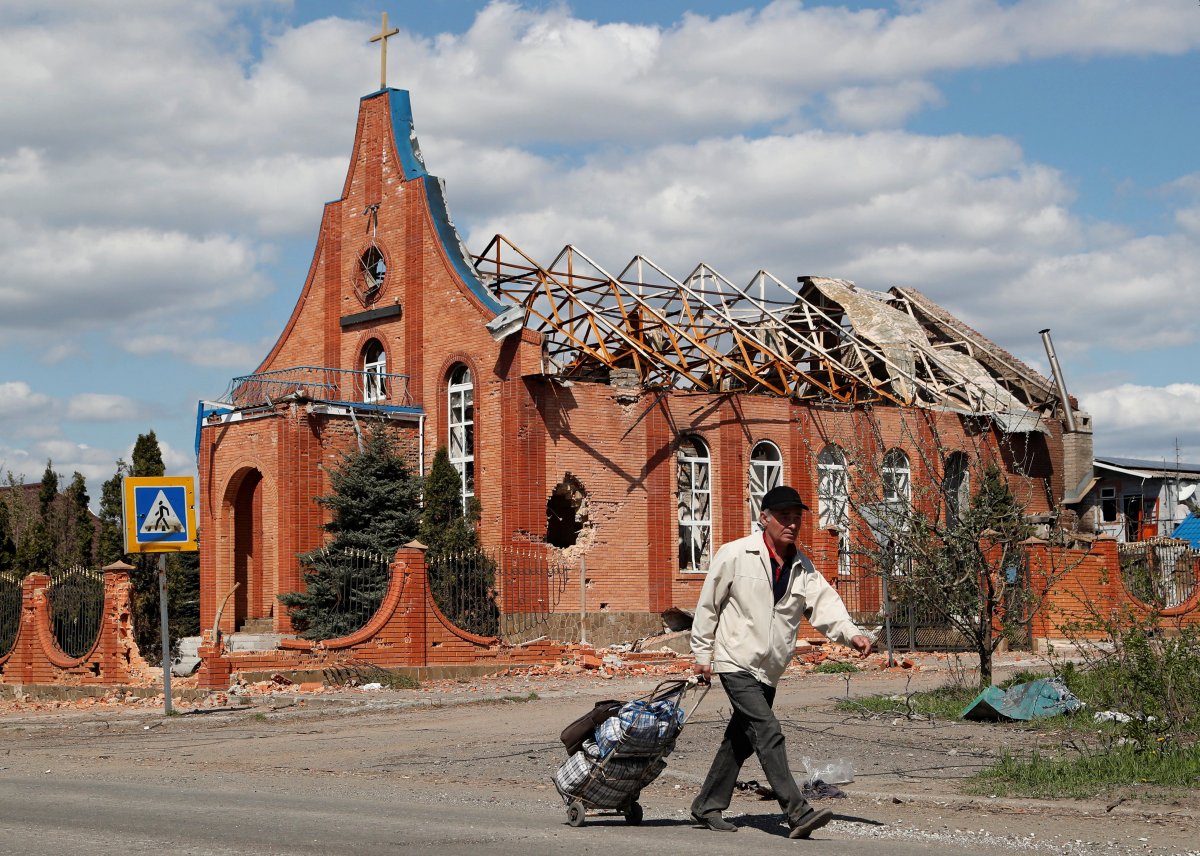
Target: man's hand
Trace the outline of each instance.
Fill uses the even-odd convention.
[[[857,650],[863,658],[871,652],[873,643],[870,637],[862,634],[858,634],[851,638],[850,642],[851,646]]]
[[[704,664],[694,663],[692,668],[695,675],[704,683],[711,684],[712,672],[712,667],[711,663]]]

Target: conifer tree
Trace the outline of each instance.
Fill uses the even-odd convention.
[[[76,470],[66,492],[70,528],[67,533],[66,564],[91,567],[94,562],[94,546],[96,530],[92,515],[89,509],[89,497],[84,476]]]
[[[480,549],[476,525],[479,517],[479,501],[472,496],[464,512],[461,475],[450,461],[447,448],[439,447],[425,482],[425,504],[421,525],[421,540],[427,548],[426,559],[433,596],[442,612],[458,627],[485,636],[497,635],[499,625],[499,613],[494,599],[496,563]]]
[[[0,498],[0,573],[8,573],[16,570],[16,545],[13,535],[10,510],[7,502]]]
[[[357,630],[381,602],[390,581],[390,560],[398,548],[414,538],[419,528],[419,480],[413,477],[386,429],[381,424],[369,433],[361,450],[345,455],[339,466],[330,473],[332,493],[315,500],[331,512],[331,518],[324,528],[332,537],[326,546],[303,556],[305,591],[280,594],[280,602],[289,609],[294,628],[306,639],[335,638]],[[365,551],[387,558],[385,563],[372,563],[346,556],[347,549]]]
[[[48,572],[54,563],[56,543],[53,534],[54,499],[57,495],[58,487],[58,478],[52,467],[52,461],[48,460],[39,488],[37,513],[18,541],[16,561],[23,574],[35,572]]]
[[[128,473],[128,466],[123,459],[117,459],[115,474],[102,485],[99,507],[100,529],[97,550],[97,559],[100,565],[104,566],[125,558],[122,524],[122,480]]]

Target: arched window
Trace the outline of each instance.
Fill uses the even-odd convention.
[[[363,402],[374,402],[387,398],[386,375],[387,371],[386,354],[382,345],[378,340],[373,338],[368,341],[363,350],[362,360],[363,382]]]
[[[779,449],[773,442],[761,441],[752,448],[749,471],[749,487],[751,531],[757,531],[761,529],[759,522],[762,499],[770,489],[782,484],[782,459]]]
[[[881,561],[890,562],[892,574],[901,574],[907,572],[909,555],[906,547],[908,540],[907,535],[910,531],[910,515],[912,499],[910,460],[902,450],[894,448],[885,453],[881,472],[884,502],[881,510],[884,540],[879,543],[885,548]]]
[[[970,476],[967,455],[962,452],[954,452],[946,458],[943,485],[943,491],[946,508],[946,516],[947,524],[960,519],[970,503]]]
[[[907,506],[911,504],[911,472],[909,460],[906,454],[900,449],[891,449],[885,455],[883,461],[882,475],[884,502],[890,505],[902,505]]]
[[[711,462],[706,445],[697,437],[685,437],[680,441],[677,451],[677,484],[679,531],[679,566],[682,571],[706,571],[710,560],[711,530]]]
[[[474,494],[475,474],[473,392],[473,384],[469,367],[459,364],[451,370],[448,385],[448,449],[450,461],[459,472],[462,483],[462,498],[464,511]]]
[[[849,526],[849,497],[847,467],[844,453],[837,445],[831,444],[823,449],[818,456],[818,512],[820,528],[836,532],[839,540],[838,571],[841,575],[850,575]]]

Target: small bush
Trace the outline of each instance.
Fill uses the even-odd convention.
[[[848,662],[830,661],[826,661],[819,664],[814,668],[814,672],[825,674],[858,673],[861,670],[855,664]]]

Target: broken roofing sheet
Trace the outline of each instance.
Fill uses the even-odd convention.
[[[574,246],[567,246],[545,267],[498,234],[475,260],[475,271],[496,297],[524,311],[524,325],[543,336],[543,372],[565,378],[603,380],[614,369],[632,370],[645,385],[712,392],[738,390],[766,392],[802,400],[854,403],[887,402],[989,416],[1007,432],[1042,430],[1040,415],[1056,405],[1052,384],[919,293],[897,289],[884,293],[860,289],[847,280],[804,276],[794,288],[763,270],[742,288],[703,263],[680,281],[643,256],[637,256],[615,277]]]

